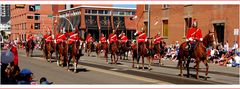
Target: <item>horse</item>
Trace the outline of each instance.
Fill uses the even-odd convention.
[[[146,40],[148,41],[146,43],[147,53],[148,65],[148,69],[151,70],[152,68],[151,69],[151,64],[155,54],[156,54],[156,48],[154,48],[154,44],[153,44],[152,40],[151,41],[150,39],[152,39],[153,38],[148,39],[150,40]]]
[[[119,50],[118,55],[120,58],[121,61],[123,55],[123,60],[125,60],[126,55],[128,60],[128,53],[131,48],[129,47],[131,46],[130,43],[132,42],[128,41],[125,43],[123,43],[119,44]],[[127,51],[127,56],[126,54]]]
[[[86,49],[87,47],[86,51],[88,56],[90,56],[91,53],[93,48],[92,49],[93,42],[88,42],[86,45]]]
[[[67,64],[67,68],[69,71],[69,67],[71,60],[72,58],[73,60],[74,72],[76,73],[77,72],[77,68],[78,62],[80,58],[81,54],[81,50],[83,46],[81,46],[81,44],[80,40],[77,40],[73,42],[72,45],[72,49],[68,49],[69,54],[69,58]],[[70,46],[69,44],[68,46]]]
[[[159,66],[165,65],[162,63],[162,59],[166,54],[167,49],[166,46],[166,42],[162,41],[160,41],[160,45],[159,43],[156,48],[156,52],[159,57],[158,61],[159,59]]]
[[[34,41],[32,40],[30,40],[26,42],[26,52],[28,58],[29,56],[29,52],[30,54],[30,58],[32,56],[35,45]]]
[[[57,58],[58,60],[57,61],[57,65],[60,66],[62,66],[63,67],[67,59],[67,55],[68,51],[67,48],[68,50],[67,46],[68,47],[66,42],[64,41],[61,42],[57,44],[56,45],[56,54],[59,54],[55,57],[59,57]]]
[[[190,59],[193,58],[195,59],[196,67],[196,79],[200,78],[199,77],[198,73],[199,69],[199,63],[202,61],[205,65],[206,67],[205,80],[207,80],[209,66],[208,65],[207,53],[206,48],[210,46],[214,46],[215,40],[214,34],[211,34],[215,32],[213,32],[208,31],[210,32],[203,38],[203,41],[197,41],[195,46],[193,48],[194,50],[192,54],[193,55],[189,54],[188,49],[184,48],[187,46],[187,42],[182,43],[180,46],[179,53],[177,58],[179,61],[178,60],[178,64],[180,67],[180,74],[178,75],[183,76],[182,72],[183,66],[182,61],[185,61],[186,57],[187,59],[188,57],[186,66],[187,68],[187,77],[189,77],[189,69]]]
[[[111,52],[111,63],[112,63],[116,64],[118,60],[118,58],[116,58],[117,54],[119,51],[118,46],[119,48],[119,41],[118,40],[114,42],[113,42],[110,48]]]
[[[44,56],[46,60],[46,61],[51,63],[52,61],[51,62],[52,55],[54,51],[55,46],[54,48],[54,42],[53,41],[49,42],[46,42],[46,41],[43,37],[42,41],[43,41],[42,45],[43,49],[43,54],[46,56]]]

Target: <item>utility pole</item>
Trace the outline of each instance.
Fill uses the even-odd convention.
[[[150,38],[150,4],[148,4],[148,30],[147,37]]]

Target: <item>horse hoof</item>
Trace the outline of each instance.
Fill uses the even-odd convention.
[[[77,73],[76,69],[75,71],[74,69],[74,73]]]
[[[207,77],[205,77],[204,80],[207,80]]]
[[[183,77],[183,74],[178,74],[178,76]]]

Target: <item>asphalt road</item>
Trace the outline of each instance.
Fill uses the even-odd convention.
[[[50,82],[51,80],[55,84],[239,84],[239,68],[224,67],[210,64],[208,80],[203,80],[204,72],[205,69],[203,65],[200,66],[200,79],[198,80],[194,79],[195,70],[191,70],[192,77],[190,78],[182,77],[178,76],[179,71],[176,67],[177,62],[170,61],[164,60],[165,65],[160,67],[154,65],[152,70],[150,71],[146,69],[144,70],[135,69],[131,68],[131,64],[129,60],[121,60],[119,64],[106,64],[104,59],[93,56],[89,57],[85,56],[81,57],[78,68],[79,73],[74,73],[66,70],[66,68],[57,67],[55,62],[53,63],[47,63],[41,56],[42,52],[34,50],[34,57],[26,57],[24,50],[19,50],[19,54],[20,60],[19,59],[20,68],[27,68],[31,69],[34,73],[34,78],[37,82],[42,77],[47,77]]]

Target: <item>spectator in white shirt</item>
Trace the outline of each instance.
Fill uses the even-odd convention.
[[[224,45],[224,51],[228,52],[229,50],[229,45],[227,40]]]

